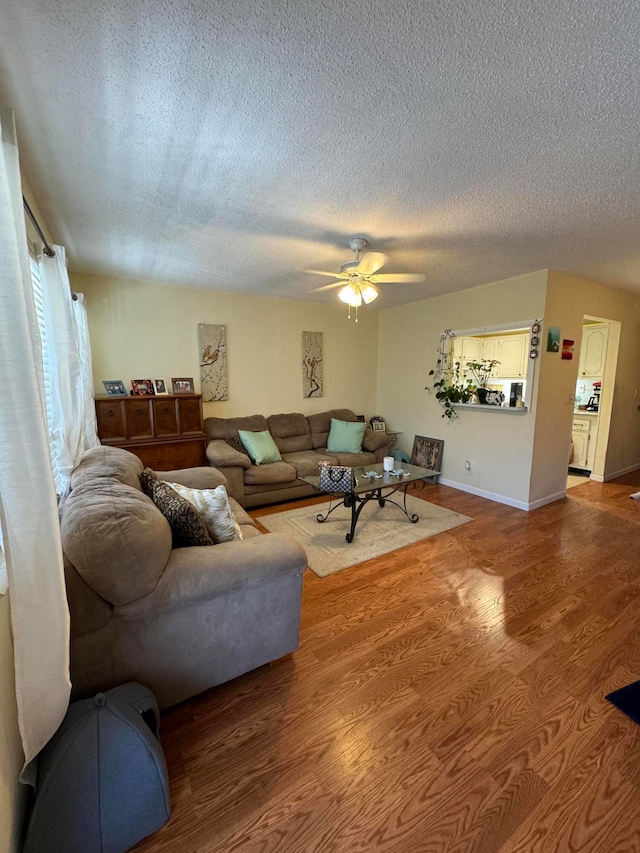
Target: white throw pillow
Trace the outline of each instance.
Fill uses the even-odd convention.
[[[201,490],[189,488],[177,483],[168,483],[180,495],[195,506],[202,516],[206,529],[216,544],[243,539],[242,531],[231,509],[225,485],[221,485],[213,489],[205,489]]]

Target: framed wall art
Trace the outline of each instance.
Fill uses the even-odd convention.
[[[322,332],[302,331],[302,366],[303,388],[303,397],[307,398],[323,396],[323,365],[322,342]]]
[[[226,330],[224,325],[198,324],[198,341],[200,361],[202,398],[203,402],[226,401],[228,396],[227,355]]]

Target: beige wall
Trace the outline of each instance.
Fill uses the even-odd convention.
[[[378,409],[388,425],[403,432],[399,446],[410,453],[415,434],[444,439],[443,474],[446,482],[523,507],[528,503],[535,416],[535,398],[532,411],[519,415],[495,412],[479,406],[461,412],[459,418],[453,422],[441,417],[443,410],[432,394],[424,390],[429,381],[428,373],[435,365],[440,334],[446,329],[460,330],[529,320],[543,316],[548,271],[540,271],[514,278],[382,311],[379,320],[378,377]],[[467,460],[471,462],[471,474],[466,473],[464,465]]]
[[[640,296],[550,270],[545,309],[544,343],[548,324],[561,327],[561,337],[575,340],[576,357],[581,340],[583,316],[588,315],[621,322],[615,388],[603,386],[602,410],[611,394],[611,425],[608,447],[604,464],[604,475],[606,480],[640,466],[640,414],[637,410],[640,400]],[[563,362],[558,354],[544,351],[540,359],[540,386],[537,412],[530,498],[532,502],[562,491],[566,485],[566,463],[570,441],[573,412],[572,396],[575,391],[579,358]]]
[[[96,393],[102,393],[102,379],[123,379],[128,389],[131,378],[193,377],[199,390],[197,328],[200,323],[222,324],[226,326],[228,355],[229,401],[204,404],[205,416],[225,417],[257,413],[300,412],[308,414],[336,407],[347,407],[368,416],[374,413],[376,400],[377,313],[363,309],[358,324],[348,320],[346,306],[309,304],[297,301],[227,293],[201,289],[122,280],[89,275],[71,275],[73,289],[84,293],[87,300]],[[323,332],[324,397],[307,399],[302,397],[301,335],[304,330]]]

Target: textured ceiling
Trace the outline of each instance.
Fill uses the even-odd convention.
[[[640,292],[640,2],[634,0],[226,0],[1,0],[0,100],[16,110],[22,162],[56,241],[66,245],[72,270],[131,278],[324,301],[336,300],[335,292],[309,295],[310,290],[329,281],[303,273],[304,266],[332,270],[351,258],[348,237],[361,234],[391,258],[384,271],[425,272],[425,285],[386,285],[375,306],[382,308],[550,266]]]

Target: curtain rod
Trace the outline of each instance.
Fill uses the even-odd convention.
[[[23,194],[23,204],[26,212],[29,218],[40,238],[43,244],[43,252],[49,257],[55,257],[55,253],[49,244],[42,231],[26,199]]]
[[[43,244],[43,251],[45,255],[52,258],[55,257],[55,252],[49,244],[40,227],[26,199],[23,194],[23,205],[28,216]],[[71,296],[73,301],[77,301],[78,298],[71,288]]]

